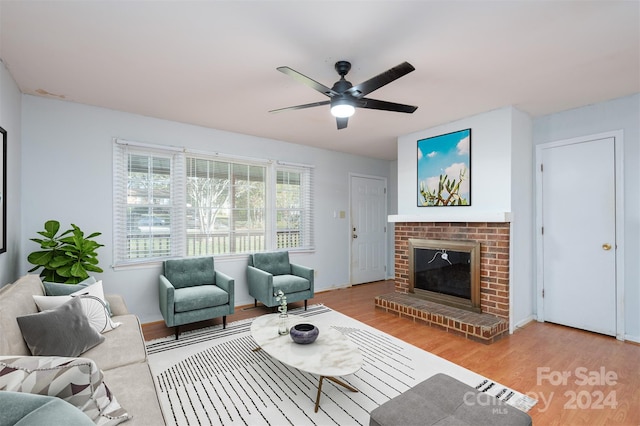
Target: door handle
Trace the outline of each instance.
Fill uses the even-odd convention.
[[[357,239],[359,237],[355,234],[353,234],[353,239]]]
[[[610,249],[612,248],[611,244],[605,243],[602,245],[602,249],[606,251],[612,250]]]

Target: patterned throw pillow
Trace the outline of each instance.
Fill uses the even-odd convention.
[[[89,276],[88,278],[74,285],[70,284],[56,283],[43,281],[43,285],[45,290],[45,296],[67,296],[73,293],[80,291],[89,286],[96,283],[97,281],[94,276]],[[109,302],[103,295],[103,298],[110,316],[113,316],[110,306]]]
[[[107,309],[104,295],[102,282],[101,280],[89,286],[83,287],[69,295],[51,296],[44,296],[34,295],[33,298],[40,311],[49,310],[53,309],[69,301],[73,296],[89,296],[84,299],[82,304],[84,313],[89,319],[90,323],[98,332],[103,333],[108,332],[122,324],[112,321]],[[102,306],[97,302],[98,301],[102,302]]]
[[[98,426],[109,426],[116,425],[131,418],[127,412],[120,405],[103,380],[103,374],[93,360],[85,358],[53,357],[44,357],[30,356],[22,357],[0,356],[0,391],[10,391],[52,396],[62,399],[75,406],[87,415]]]

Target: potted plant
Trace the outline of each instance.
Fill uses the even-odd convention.
[[[50,220],[44,223],[44,231],[37,232],[44,238],[34,238],[30,240],[40,244],[40,250],[28,254],[28,262],[35,265],[29,272],[42,268],[40,275],[44,281],[71,284],[76,284],[89,277],[89,272],[104,272],[98,265],[96,250],[104,245],[97,242],[92,239],[102,234],[96,231],[85,238],[83,231],[76,224],[71,224],[71,228],[58,235],[60,228],[60,223],[54,220]]]

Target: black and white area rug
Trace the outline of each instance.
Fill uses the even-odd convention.
[[[308,318],[309,322],[328,324],[346,335],[360,347],[364,358],[363,368],[354,374],[340,379],[360,391],[352,392],[330,381],[324,381],[319,410],[313,413],[319,377],[301,372],[275,360],[263,351],[254,351],[257,346],[250,334],[251,319],[228,323],[226,330],[218,326],[182,334],[177,342],[173,337],[148,342],[149,361],[166,421],[171,425],[369,425],[369,412],[383,403],[437,373],[445,373],[479,390],[495,396],[514,407],[526,412],[536,403],[534,399],[398,339],[322,305],[312,305],[305,311],[300,308],[288,313]]]

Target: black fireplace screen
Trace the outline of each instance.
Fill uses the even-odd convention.
[[[441,249],[430,249],[414,248],[414,288],[430,291],[471,300],[471,253],[467,252],[454,251]]]

